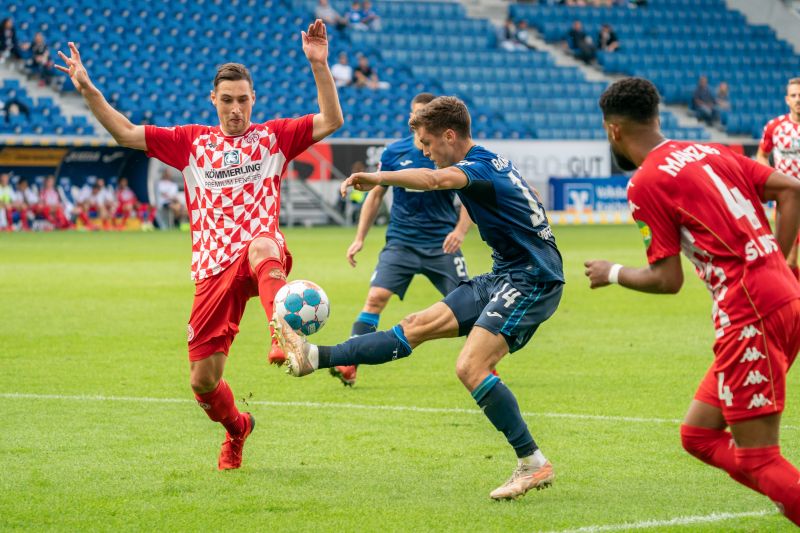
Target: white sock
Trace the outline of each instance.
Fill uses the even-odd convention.
[[[541,450],[537,449],[533,454],[523,458],[518,458],[518,464],[521,465],[537,467],[537,468],[543,466],[547,461]]]
[[[307,357],[309,361],[314,369],[319,369],[319,358],[318,349],[317,345],[312,344],[308,344],[308,350]]]

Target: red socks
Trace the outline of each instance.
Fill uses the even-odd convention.
[[[275,294],[286,284],[286,278],[283,265],[278,259],[264,259],[254,269],[256,274],[259,297],[268,319],[271,320],[273,316]]]
[[[202,394],[195,394],[198,404],[204,409],[211,420],[216,422],[220,422],[231,436],[241,435],[245,429],[245,421],[236,407],[233,394],[229,386],[225,380],[221,380],[215,390],[211,392]]]
[[[780,454],[780,447],[776,445],[762,448],[737,448],[733,442],[730,432],[690,426],[683,424],[681,428],[681,436],[683,447],[691,454],[706,463],[726,471],[733,479],[750,488],[765,495],[780,506],[785,516],[795,524],[800,525],[800,472]]]
[[[730,432],[686,425],[682,424],[680,430],[681,438],[684,449],[689,453],[707,464],[721,469],[728,473],[733,479],[757,492],[763,492],[758,488],[757,484],[741,471],[736,459],[736,448]]]
[[[784,515],[796,525],[800,525],[800,472],[780,454],[780,447],[776,445],[762,448],[736,448],[735,453],[736,461],[741,471],[757,481],[760,491],[781,507]]]

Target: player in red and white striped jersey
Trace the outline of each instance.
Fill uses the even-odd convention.
[[[638,78],[628,78],[610,85],[599,101],[612,150],[622,169],[638,169],[628,184],[628,197],[632,213],[644,237],[649,265],[638,269],[596,260],[585,262],[592,289],[615,283],[634,290],[653,293],[678,293],[683,283],[680,251],[688,257],[712,295],[712,317],[715,328],[714,361],[698,388],[681,427],[681,439],[686,450],[697,458],[728,473],[736,481],[771,498],[791,521],[800,526],[800,472],[781,455],[778,436],[786,392],[786,378],[800,348],[800,287],[784,261],[800,228],[800,182],[719,145],[672,141],[662,137],[659,121],[659,94],[651,82]],[[761,202],[777,200],[778,222],[773,235]]]
[[[291,256],[278,226],[280,201],[280,181],[290,161],[314,143],[328,136],[342,125],[343,117],[334,82],[327,63],[328,47],[325,25],[318,19],[302,35],[303,50],[310,64],[318,90],[319,113],[295,119],[279,119],[260,124],[250,123],[255,94],[250,73],[242,64],[228,63],[219,67],[210,96],[221,123],[217,126],[189,125],[168,128],[134,125],[123,115],[111,107],[90,79],[74,43],[70,43],[70,57],[58,52],[65,65],[57,67],[67,73],[93,113],[120,145],[142,150],[181,171],[184,177],[192,231],[192,278],[197,284],[188,330],[189,334],[190,381],[198,402],[212,420],[220,422],[227,431],[218,462],[219,469],[238,468],[241,464],[243,443],[253,429],[254,419],[250,413],[238,413],[230,387],[222,377],[229,347],[235,336],[247,301],[252,296],[259,296],[269,321],[272,317],[275,293],[284,285],[291,266]],[[283,363],[283,353],[272,348],[269,358]]]
[[[765,165],[769,165],[769,157],[772,153],[775,169],[796,179],[800,179],[800,78],[792,78],[787,83],[787,93],[784,99],[789,108],[789,113],[777,117],[771,120],[766,124],[757,154],[757,161]],[[798,266],[798,259],[797,242],[786,260],[796,277],[800,280],[800,270]]]

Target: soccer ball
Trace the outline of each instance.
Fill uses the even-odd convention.
[[[282,287],[276,294],[274,308],[276,315],[282,317],[295,331],[304,335],[310,335],[320,330],[324,325],[329,317],[330,307],[328,297],[321,287],[311,281],[303,280],[295,280]]]

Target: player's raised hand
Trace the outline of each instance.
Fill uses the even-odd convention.
[[[302,42],[303,50],[310,63],[323,63],[327,65],[328,51],[328,44],[326,27],[324,23],[321,19],[317,19],[314,23],[310,24],[307,31],[302,33]]]
[[[56,64],[55,67],[61,71],[67,73],[79,94],[83,95],[84,91],[91,86],[91,82],[89,78],[88,73],[82,63],[79,51],[75,43],[69,41],[70,56],[68,57],[62,52],[58,50],[58,54],[66,66]]]
[[[363,241],[356,239],[349,247],[346,254],[347,259],[349,263],[352,267],[355,267],[357,263],[355,260],[355,255],[362,249],[363,245]]]
[[[584,263],[585,268],[585,275],[590,279],[590,288],[593,289],[610,285],[609,278],[610,269],[613,264],[612,262],[601,260],[589,260]]]
[[[443,252],[449,254],[454,253],[458,251],[463,243],[464,239],[464,234],[458,230],[454,230],[448,234],[445,238],[443,242]]]
[[[379,173],[370,173],[361,172],[352,174],[346,179],[342,183],[340,187],[341,196],[345,197],[347,193],[347,189],[351,187],[356,190],[363,191],[368,191],[381,184],[380,181]]]

